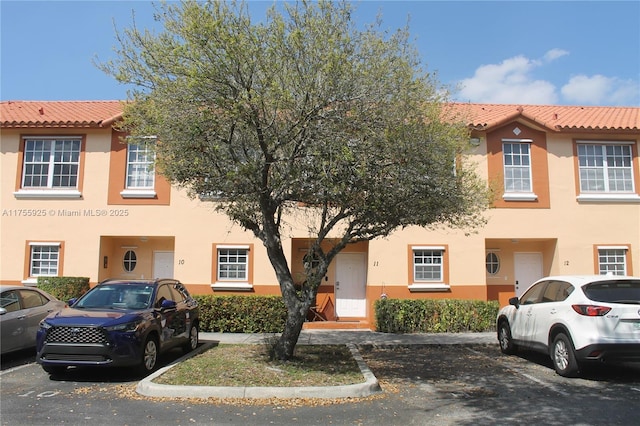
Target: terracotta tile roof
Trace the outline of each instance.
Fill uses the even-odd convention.
[[[62,128],[85,127],[106,127],[122,116],[122,101],[2,101],[0,105],[0,127],[5,128]]]
[[[465,104],[457,103],[451,105],[456,112],[463,115],[468,121],[469,125],[480,130],[487,130],[518,118],[523,118],[536,123],[543,127],[553,131],[609,130],[626,131],[640,130],[640,108],[636,107],[574,106],[496,104]]]
[[[487,130],[512,120],[520,118],[533,122],[552,131],[610,130],[623,131],[640,131],[640,107],[604,107],[596,106],[590,107],[570,106],[498,104],[476,104],[454,103],[450,105],[454,114],[463,116],[469,125],[479,130]],[[122,101],[2,101],[0,105],[0,128],[27,128],[40,127],[45,128],[68,127],[107,127],[122,116]]]

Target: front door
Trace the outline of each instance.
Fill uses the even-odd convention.
[[[543,272],[542,253],[537,252],[529,253],[519,252],[521,253],[514,253],[515,295],[519,298],[529,286],[539,279],[543,277]]]
[[[365,253],[341,253],[336,258],[336,280],[335,284],[336,314],[339,317],[366,317],[366,258]]]
[[[174,270],[174,252],[170,251],[154,251],[154,257],[153,278],[173,278]]]

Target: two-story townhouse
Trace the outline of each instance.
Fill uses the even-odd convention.
[[[382,296],[402,298],[450,298],[506,301],[512,294],[520,294],[531,281],[549,274],[607,273],[632,275],[640,262],[640,162],[637,149],[640,136],[640,108],[471,104],[451,105],[468,117],[471,133],[469,157],[495,190],[494,206],[485,213],[489,222],[475,233],[444,229],[431,230],[415,227],[396,232],[388,238],[352,245],[332,264],[319,293],[317,319],[331,320],[321,324],[339,327],[373,327],[373,302]],[[62,102],[9,101],[1,103],[0,134],[2,190],[0,212],[0,283],[34,285],[39,275],[88,276],[93,284],[107,278],[176,277],[186,284],[193,294],[279,294],[278,284],[263,247],[253,236],[213,210],[214,200],[190,199],[185,192],[172,186],[153,170],[153,158],[142,140],[127,144],[113,127],[123,112],[119,101],[92,101]],[[303,281],[302,268],[307,246],[307,230],[302,225],[291,229],[292,237],[284,242],[294,277]]]

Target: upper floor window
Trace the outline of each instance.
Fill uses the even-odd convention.
[[[46,276],[57,276],[59,270],[60,248],[60,244],[56,243],[30,243],[30,259],[29,274],[31,277]]]
[[[154,164],[154,154],[148,144],[128,144],[127,161],[127,166],[126,189],[153,189],[155,173]]]
[[[631,144],[597,143],[579,143],[577,145],[579,168],[580,192],[603,193],[634,193],[632,150]]]
[[[25,137],[24,146],[21,183],[19,192],[15,193],[16,197],[43,196],[79,197],[81,193],[78,192],[82,141],[82,137]]]
[[[157,195],[155,189],[155,155],[151,143],[157,139],[153,136],[147,137],[136,137],[127,144],[126,169],[125,189],[119,193],[124,198],[155,198]]]
[[[532,193],[532,180],[531,163],[530,142],[524,141],[503,141],[504,186],[505,193]]]

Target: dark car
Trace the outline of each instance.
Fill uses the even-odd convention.
[[[49,314],[65,307],[64,303],[45,291],[32,287],[0,285],[0,353],[4,354],[23,349],[36,347],[36,334],[41,320]]]
[[[154,280],[107,280],[97,285],[77,300],[71,300],[68,308],[48,316],[41,322],[37,335],[37,362],[41,364],[44,370],[52,374],[63,373],[68,366],[136,366],[144,375],[155,370],[158,354],[179,346],[187,353],[198,346],[199,311],[197,303],[180,282],[172,279]]]

